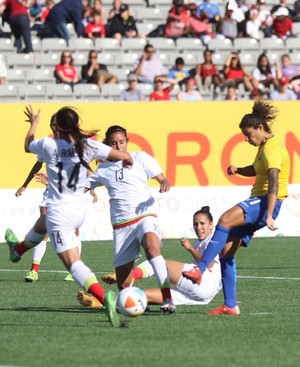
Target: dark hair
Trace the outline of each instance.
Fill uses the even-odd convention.
[[[105,139],[103,141],[104,144],[109,145],[108,142],[110,138],[111,135],[116,132],[120,132],[124,134],[127,140],[128,140],[127,133],[126,129],[118,125],[111,125],[107,130],[105,134]]]
[[[70,134],[74,140],[76,153],[77,153],[81,164],[87,169],[91,170],[88,163],[84,159],[84,151],[87,145],[87,141],[86,139],[91,137],[97,135],[98,130],[86,131],[81,130],[79,126],[79,116],[77,112],[71,107],[63,107],[55,114],[56,118],[55,125],[60,134],[60,135],[65,134]]]
[[[266,132],[270,133],[272,132],[271,127],[272,124],[277,115],[278,110],[268,101],[263,100],[259,100],[254,103],[252,110],[252,113],[244,115],[239,125],[239,129],[252,128],[257,129],[260,124],[261,124]]]
[[[237,62],[235,70],[241,70],[242,68],[242,67],[238,53],[234,52],[230,53],[237,59]],[[231,70],[232,68],[232,60],[231,58],[230,65]]]
[[[145,52],[150,48],[154,48],[154,46],[150,44],[146,44],[144,47],[144,52]]]
[[[268,57],[267,56],[265,53],[262,53],[258,58],[257,63],[257,67],[262,74],[265,75],[271,74],[271,68]],[[267,65],[263,67],[262,68],[261,61],[264,57],[267,59]]]
[[[184,59],[181,57],[177,57],[175,61],[175,64],[178,65],[184,65],[185,63],[184,64]]]
[[[210,212],[210,207],[208,206],[203,206],[202,208],[194,213],[193,218],[196,215],[201,214],[206,215],[206,216],[210,222],[213,222],[213,217],[211,213]]]
[[[70,65],[73,65],[73,58],[72,54],[70,50],[65,50],[61,53],[60,64],[63,64],[64,55],[65,53],[69,53],[70,55]]]

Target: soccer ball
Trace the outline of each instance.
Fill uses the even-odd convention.
[[[145,310],[147,306],[147,299],[145,294],[141,289],[132,286],[121,290],[117,297],[116,306],[118,311],[125,316],[130,317],[135,317],[141,315]]]

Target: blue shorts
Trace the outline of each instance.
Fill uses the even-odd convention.
[[[244,225],[235,227],[230,230],[230,234],[242,240],[242,246],[247,247],[255,231],[256,231],[266,226],[267,200],[267,195],[263,196],[252,197],[237,204],[236,205],[242,208],[244,212]],[[279,213],[281,207],[282,201],[277,199],[273,213],[272,218],[276,219]]]

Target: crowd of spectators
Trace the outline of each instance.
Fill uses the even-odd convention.
[[[290,63],[289,53],[282,55],[280,63],[271,64],[266,53],[261,53],[252,69],[242,65],[238,52],[230,52],[222,68],[218,68],[212,61],[213,50],[208,49],[208,42],[214,38],[227,38],[231,40],[241,37],[248,37],[258,40],[264,37],[280,38],[284,39],[295,36],[293,29],[293,22],[300,22],[300,0],[296,0],[293,7],[288,6],[285,0],[279,0],[277,5],[267,9],[265,0],[257,0],[254,5],[246,0],[232,0],[225,5],[224,15],[218,3],[211,0],[201,0],[196,3],[173,0],[166,19],[149,34],[140,34],[137,25],[139,20],[135,16],[135,10],[119,0],[113,0],[110,11],[104,9],[101,0],[45,0],[42,7],[38,0],[3,0],[1,4],[2,23],[7,22],[10,26],[17,53],[27,53],[34,61],[34,51],[31,39],[33,29],[39,38],[55,37],[64,39],[68,43],[72,36],[69,32],[68,24],[72,22],[76,37],[85,37],[94,41],[98,38],[114,38],[119,44],[124,39],[132,38],[163,37],[177,39],[182,37],[199,38],[206,48],[203,54],[203,62],[190,69],[185,66],[184,54],[178,56],[172,66],[167,70],[155,53],[154,47],[147,42],[141,55],[133,64],[128,75],[128,88],[121,92],[119,99],[124,101],[145,100],[143,92],[138,88],[140,83],[151,84],[152,91],[148,97],[151,101],[170,100],[170,95],[176,86],[176,99],[182,101],[198,101],[203,99],[201,93],[208,90],[213,90],[213,99],[236,100],[241,98],[241,90],[245,90],[249,98],[293,99],[300,98],[300,76],[298,68]],[[53,71],[56,82],[62,84],[93,83],[101,89],[104,84],[118,84],[118,77],[110,72],[105,64],[99,63],[97,50],[90,49],[87,64],[82,66],[80,75],[76,69],[71,50],[66,49],[61,54],[61,59]],[[6,66],[0,59],[0,84],[5,84]]]

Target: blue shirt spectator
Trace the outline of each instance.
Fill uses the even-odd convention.
[[[198,15],[207,16],[210,22],[215,22],[220,16],[220,9],[217,3],[213,2],[210,2],[210,0],[203,0],[203,2],[198,2],[197,5],[197,13]]]

